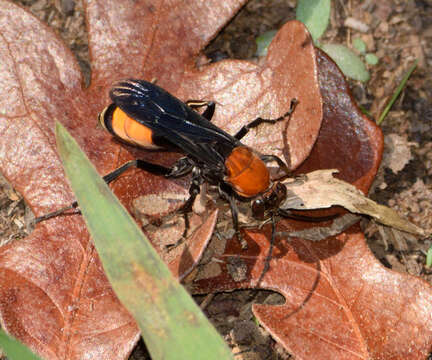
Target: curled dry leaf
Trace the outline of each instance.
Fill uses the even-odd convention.
[[[306,174],[300,179],[285,182],[289,193],[287,200],[281,205],[281,209],[312,210],[328,208],[334,206],[341,206],[353,213],[371,216],[377,221],[385,225],[407,232],[422,236],[426,235],[425,231],[412,223],[402,218],[392,208],[378,204],[364,195],[363,193],[354,186],[344,181],[334,178],[333,174],[339,171],[332,168],[328,170],[319,170]]]
[[[80,71],[71,53],[53,32],[27,12],[5,0],[0,0],[0,53],[2,72],[0,83],[0,167],[3,174],[24,197],[37,217],[69,204],[74,200],[66,180],[55,148],[54,123],[59,120],[75,137],[101,174],[106,174],[124,162],[138,156],[146,160],[169,166],[178,158],[179,154],[141,151],[119,144],[97,126],[97,115],[108,103],[108,88],[118,78],[135,77],[152,80],[184,100],[192,98],[213,99],[219,104],[214,121],[229,131],[234,131],[257,116],[276,117],[285,112],[294,97],[303,99],[289,123],[278,124],[277,131],[265,126],[250,133],[245,142],[263,152],[278,153],[294,168],[304,160],[311,150],[321,125],[322,107],[314,48],[306,31],[300,23],[294,22],[282,28],[271,47],[266,62],[260,66],[245,61],[227,61],[199,68],[195,67],[198,54],[245,1],[241,0],[185,2],[101,0],[85,2],[89,34],[89,48],[92,60],[92,80],[89,89],[83,89]],[[140,336],[134,321],[119,303],[106,279],[81,217],[73,214],[55,218],[38,225],[33,233],[24,240],[0,248],[0,319],[2,326],[46,359],[80,359],[85,356],[94,359],[124,359]],[[129,210],[133,210],[133,201],[139,197],[162,193],[184,193],[188,186],[188,179],[168,180],[137,170],[130,170],[113,184],[114,191]],[[194,247],[170,261],[173,271],[179,275],[190,270],[191,262],[196,262],[210,237],[215,221],[215,212],[210,209],[201,218],[202,226],[188,239],[194,241]]]

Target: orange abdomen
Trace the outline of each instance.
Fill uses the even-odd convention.
[[[227,176],[225,179],[239,195],[247,198],[256,196],[269,188],[270,184],[270,177],[269,172],[264,162],[247,147],[241,146],[235,148],[227,158],[225,164],[227,171]]]
[[[127,114],[117,107],[114,111],[112,115],[112,119],[111,126],[116,135],[128,142],[146,148],[160,148],[153,143],[153,133],[151,129],[128,116]]]

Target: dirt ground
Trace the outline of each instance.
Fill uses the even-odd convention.
[[[401,95],[382,124],[385,137],[386,148],[382,166],[370,195],[374,200],[392,207],[421,227],[432,229],[432,111],[432,76],[429,70],[432,60],[432,0],[385,0],[378,2],[367,0],[334,0],[330,26],[321,42],[351,45],[353,38],[360,37],[366,43],[368,52],[376,55],[379,59],[379,64],[369,67],[371,78],[367,83],[351,82],[352,91],[359,104],[375,118],[379,117],[407,70],[417,58],[418,65]],[[206,311],[228,343],[239,342],[249,338],[255,339],[248,358],[255,359],[289,359],[289,355],[262,330],[255,326],[250,310],[252,302],[281,303],[281,295],[266,291],[239,291],[233,293],[216,295],[210,299]],[[295,17],[295,0],[254,0],[249,2],[212,43],[206,48],[206,55],[215,60],[227,57],[246,59],[253,58],[256,50],[254,39],[265,31],[276,29]],[[365,221],[364,227],[371,248],[379,260],[389,268],[419,276],[432,284],[432,271],[425,268],[425,255],[432,241],[428,239],[403,238],[398,234]],[[28,8],[43,21],[56,29],[76,55],[88,82],[90,70],[82,4],[79,0],[13,0]],[[32,230],[26,225],[31,214],[21,196],[17,193],[1,177],[0,182],[0,244],[25,237]],[[142,342],[131,355],[131,359],[148,359]],[[354,18],[366,26],[366,32],[345,25],[348,18]],[[204,301],[204,297],[197,297],[198,302]]]

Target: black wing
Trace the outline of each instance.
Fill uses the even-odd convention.
[[[225,160],[234,148],[241,144],[238,140],[213,124],[184,103],[155,84],[142,80],[127,79],[116,83],[110,91],[110,96],[113,102],[132,118],[153,130],[157,136],[162,137],[174,146],[181,149],[184,153],[196,160],[207,165],[215,166],[219,169],[224,169]]]

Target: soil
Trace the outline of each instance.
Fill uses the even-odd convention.
[[[378,119],[410,66],[417,60],[417,67],[381,125],[385,135],[386,147],[382,166],[370,194],[374,200],[392,207],[418,225],[426,229],[432,229],[432,165],[432,75],[428,69],[432,62],[432,0],[385,0],[378,2],[367,0],[340,0],[332,2],[331,24],[320,42],[344,44],[350,47],[354,38],[360,38],[367,44],[367,52],[375,54],[379,59],[378,65],[368,66],[372,78],[366,83],[351,81],[352,91],[360,106],[374,118]],[[207,314],[229,344],[246,344],[247,351],[237,358],[258,359],[286,359],[291,358],[264,330],[256,326],[251,311],[251,303],[282,303],[281,295],[266,291],[238,291],[196,298],[198,303],[205,302]],[[208,47],[205,52],[213,61],[227,57],[243,59],[253,59],[256,49],[255,38],[266,31],[278,29],[287,21],[295,18],[295,0],[253,0],[248,3]],[[432,270],[425,268],[426,253],[432,242],[428,239],[409,238],[366,221],[364,227],[370,247],[381,262],[389,268],[419,276],[432,284]],[[78,0],[13,0],[25,7],[56,30],[76,55],[88,84],[90,71],[87,42],[82,2]],[[28,224],[31,213],[22,198],[4,179],[0,177],[0,245],[26,236],[32,231]],[[141,341],[130,359],[144,359],[149,358]],[[366,26],[366,31],[362,32],[346,23],[348,18],[354,18]]]

